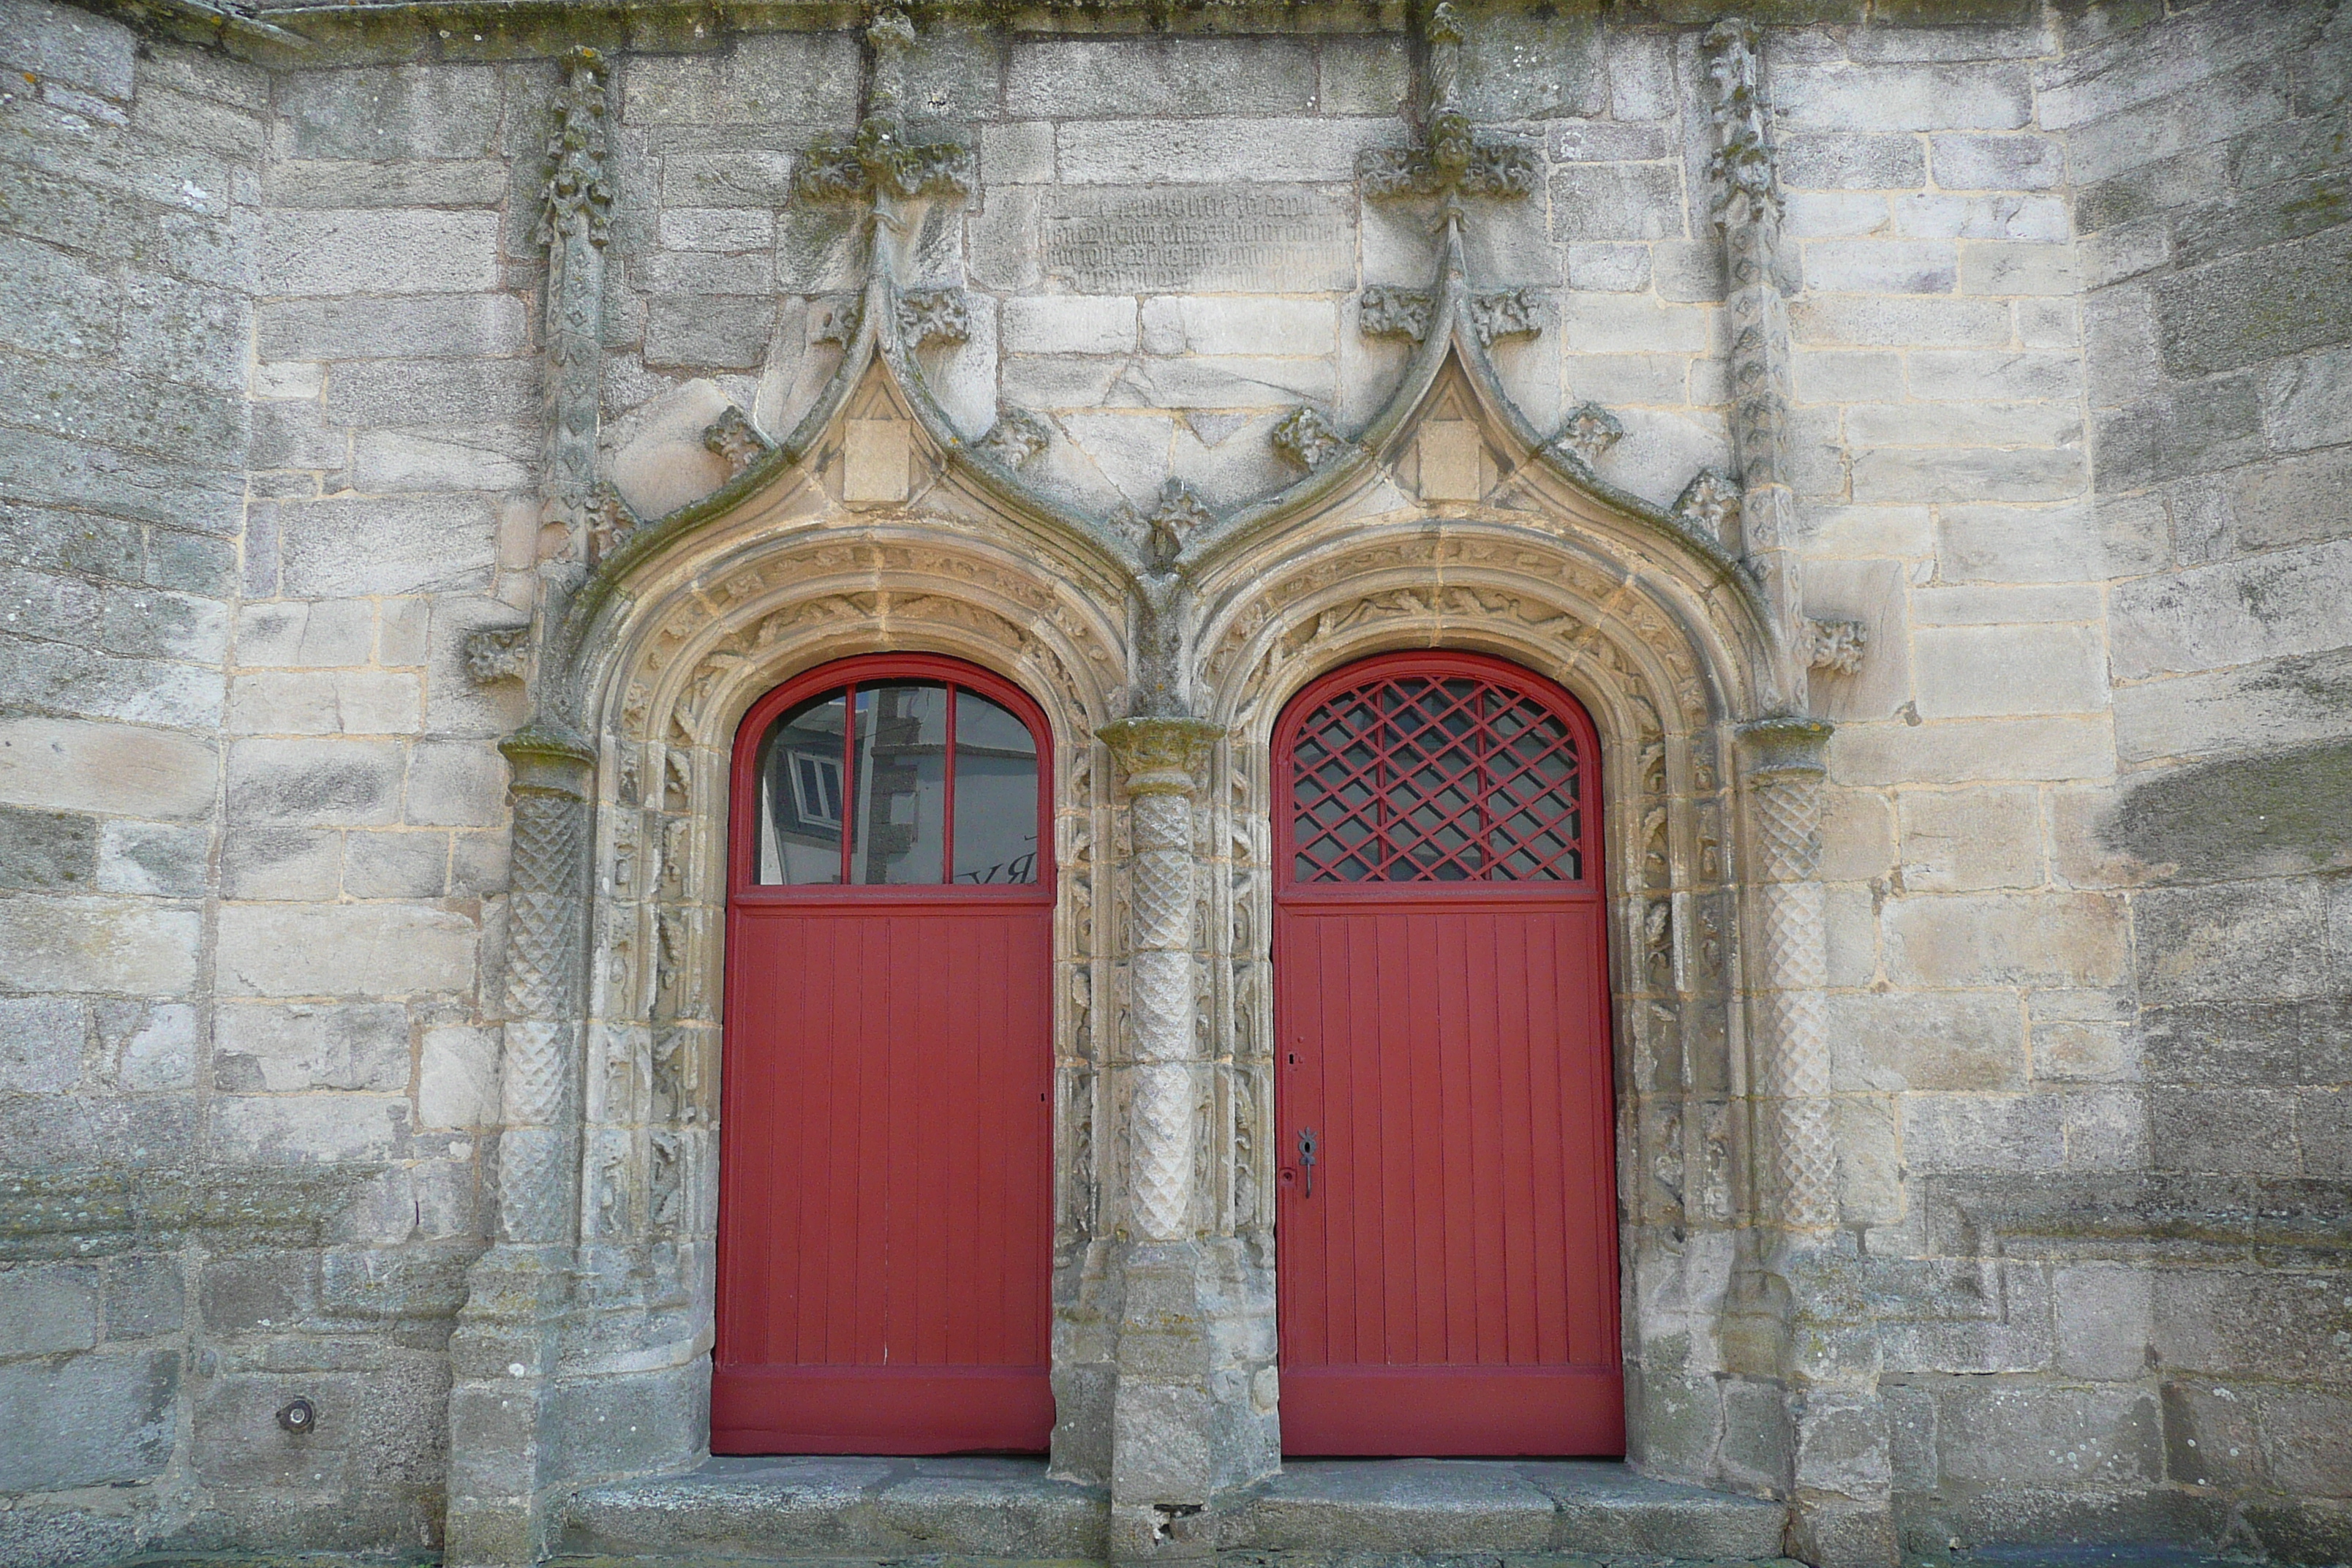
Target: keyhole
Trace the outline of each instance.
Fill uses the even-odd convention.
[[[1293,1052],[1287,1055],[1288,1065],[1295,1067],[1297,1063],[1297,1053]]]

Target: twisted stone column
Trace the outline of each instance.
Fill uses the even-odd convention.
[[[584,1024],[593,752],[577,739],[527,728],[501,744],[512,770],[509,795],[512,826],[495,1242],[468,1272],[468,1299],[451,1340],[450,1467],[446,1557],[452,1568],[537,1562],[544,1552],[551,1453],[560,1447],[546,1429],[550,1390],[560,1356],[559,1331],[572,1295],[579,1165],[578,1085]]]
[[[1760,939],[1760,963],[1751,989],[1758,1036],[1756,1091],[1765,1110],[1773,1216],[1784,1230],[1824,1232],[1836,1225],[1834,1141],[1830,1118],[1831,1068],[1825,1013],[1826,936],[1822,891],[1818,878],[1823,766],[1820,755],[1831,727],[1807,719],[1780,719],[1751,725],[1742,733],[1748,749],[1748,795],[1754,846],[1754,902]]]
[[[1203,1258],[1194,1223],[1195,1107],[1209,1078],[1196,1025],[1193,955],[1203,941],[1195,915],[1194,772],[1223,732],[1213,724],[1184,716],[1132,717],[1101,730],[1124,784],[1131,847],[1126,868],[1128,995],[1112,1068],[1126,1104],[1129,1152],[1119,1264],[1121,1298],[1111,1428],[1112,1556],[1119,1562],[1209,1556],[1214,1548],[1205,1512],[1216,1479],[1212,1362]]]

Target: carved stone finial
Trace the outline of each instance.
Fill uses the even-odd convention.
[[[1538,334],[1542,330],[1534,296],[1527,288],[1473,295],[1468,304],[1472,324],[1482,346],[1489,346],[1501,338]]]
[[[977,449],[1007,468],[1017,468],[1045,449],[1051,441],[1051,428],[1042,418],[1024,410],[1006,405],[1000,408],[997,422],[974,444]]]
[[[1864,662],[1868,639],[1866,624],[1853,620],[1811,620],[1806,623],[1809,641],[1808,666],[1811,668],[1849,676],[1858,673]]]
[[[1673,514],[1700,532],[1729,548],[1741,507],[1740,491],[1728,477],[1715,469],[1702,469],[1685,488],[1673,507]]]
[[[1215,517],[1188,483],[1173,477],[1164,482],[1159,500],[1151,511],[1143,514],[1129,507],[1121,507],[1113,521],[1135,542],[1154,573],[1170,573],[1187,539],[1195,531],[1213,524]]]
[[[1517,142],[1481,138],[1460,108],[1460,47],[1466,35],[1462,18],[1451,5],[1440,4],[1431,11],[1424,32],[1430,45],[1425,132],[1416,145],[1403,149],[1367,149],[1359,159],[1360,177],[1366,198],[1379,200],[1436,196],[1441,200],[1441,220],[1458,215],[1465,196],[1512,200],[1528,197],[1538,188],[1538,175],[1533,150]]]
[[[727,461],[731,478],[741,475],[774,447],[775,444],[759,429],[740,406],[730,405],[704,429],[703,439],[706,447]]]
[[[933,341],[959,344],[967,341],[969,334],[968,298],[962,289],[949,288],[908,292],[900,296],[897,304],[897,320],[901,340],[909,347],[919,347]]]
[[[554,97],[555,124],[546,146],[551,163],[543,193],[539,237],[541,244],[556,245],[578,231],[598,247],[606,242],[614,191],[605,177],[607,133],[604,58],[600,51],[584,46],[573,49],[565,61],[563,79]]]
[[[1702,39],[1707,76],[1715,99],[1710,110],[1717,148],[1710,158],[1709,174],[1719,183],[1712,208],[1717,224],[1738,220],[1743,215],[1733,209],[1743,202],[1753,214],[1778,216],[1780,205],[1771,143],[1759,81],[1759,35],[1752,24],[1731,18],[1711,27]]]
[[[953,136],[917,141],[903,120],[903,54],[916,39],[912,25],[903,11],[892,6],[878,12],[867,29],[868,55],[867,110],[854,136],[823,138],[811,146],[793,182],[795,196],[807,201],[861,201],[879,205],[889,198],[964,195],[970,191],[974,163],[971,149]]]
[[[527,626],[479,627],[467,632],[463,642],[463,655],[468,675],[478,684],[487,685],[505,680],[524,680],[531,659],[531,628]]]
[[[1588,401],[1573,410],[1554,440],[1555,447],[1565,451],[1581,467],[1590,471],[1623,436],[1622,425],[1598,402]]]
[[[1434,296],[1426,291],[1377,285],[1365,288],[1360,299],[1358,319],[1360,331],[1368,337],[1402,337],[1419,343],[1427,337],[1435,303]]]
[[[1339,434],[1324,414],[1310,406],[1299,406],[1276,425],[1270,434],[1270,441],[1278,453],[1294,464],[1311,472],[1342,455],[1353,445]]]

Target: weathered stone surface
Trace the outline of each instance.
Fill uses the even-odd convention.
[[[40,1442],[14,1442],[0,1447],[0,1487],[17,1493],[142,1481],[163,1471],[174,1447],[171,1415],[182,1368],[176,1352],[97,1352],[0,1365],[0,1410],[14,1433],[41,1433]]]

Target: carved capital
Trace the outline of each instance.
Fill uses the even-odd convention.
[[[1623,436],[1622,424],[1598,402],[1588,401],[1572,411],[1553,441],[1556,447],[1571,457],[1579,466],[1591,470]]]
[[[1825,772],[1824,751],[1833,727],[1824,721],[1783,714],[1743,725],[1738,732],[1745,752],[1746,769],[1749,778],[1765,782],[1780,775],[1811,774],[1817,777]]]
[[[1813,620],[1806,622],[1809,668],[1852,676],[1863,667],[1868,639],[1866,624],[1854,620]]]
[[[590,792],[596,752],[584,738],[572,731],[533,724],[518,731],[500,742],[498,748],[509,763],[511,787],[515,792],[561,795],[584,800]]]
[[[1108,746],[1131,795],[1193,793],[1193,773],[1225,731],[1211,721],[1187,718],[1139,717],[1119,721],[1099,729],[1097,736]]]
[[[531,626],[525,626],[478,627],[465,634],[463,654],[467,673],[476,683],[487,685],[507,680],[522,681],[527,676],[532,657]]]
[[[1319,410],[1307,405],[1297,408],[1275,426],[1268,437],[1278,454],[1296,466],[1312,471],[1340,457],[1352,446]]]

